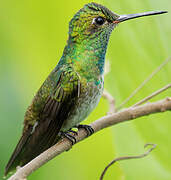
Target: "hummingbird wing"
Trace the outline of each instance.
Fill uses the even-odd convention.
[[[80,92],[80,81],[78,75],[71,70],[59,70],[55,72],[52,72],[40,89],[36,95],[29,109],[29,114],[33,115],[33,109],[39,109],[35,112],[39,115],[39,121],[34,122],[34,125],[25,119],[24,123],[24,127],[23,134],[12,155],[5,169],[5,174],[14,169],[17,165],[23,166],[44,151],[56,143],[59,139],[58,134],[63,124],[67,118],[70,112],[72,112],[72,108],[73,108],[77,98],[79,98]],[[43,108],[38,108],[37,104],[43,103]],[[53,83],[53,90],[48,89]]]
[[[36,150],[34,151],[38,152],[40,148],[41,149],[46,149],[48,148],[57,142],[56,138],[63,124],[69,115],[69,114],[74,106],[77,98],[79,98],[80,92],[80,82],[78,77],[77,74],[72,71],[63,71],[60,75],[60,77],[52,94],[48,96],[42,112],[39,124],[40,124],[35,131],[35,135],[33,139],[32,140],[31,144],[35,144],[36,142]],[[37,140],[37,137],[41,137],[40,140]]]

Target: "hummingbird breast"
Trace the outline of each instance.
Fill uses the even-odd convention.
[[[104,81],[102,75],[100,75],[96,80],[88,82],[84,79],[81,80],[80,93],[79,98],[76,99],[75,105],[72,110],[69,114],[68,118],[65,120],[61,129],[61,131],[66,131],[73,127],[77,125],[87,117],[93,110],[97,105],[101,97],[103,90]]]

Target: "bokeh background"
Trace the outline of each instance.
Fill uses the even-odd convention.
[[[52,0],[47,1],[41,0],[30,0],[28,1],[16,0],[1,1],[0,10],[0,179],[2,179],[4,168],[21,134],[23,118],[26,109],[37,90],[57,63],[61,56],[68,36],[68,23],[74,14],[86,3],[91,2],[87,0],[62,0],[64,1]],[[68,152],[62,154],[49,162],[31,175],[28,179],[31,180],[93,180],[98,179],[105,166],[113,159],[117,156],[138,154],[144,152],[143,145],[148,142],[156,143],[158,145],[156,150],[151,153],[148,157],[138,160],[131,160],[118,163],[109,170],[105,177],[105,180],[142,180],[146,179],[155,180],[171,180],[171,112],[164,113],[143,117],[138,120],[125,123],[104,130],[96,134],[75,146]],[[105,88],[115,97],[117,106],[137,87],[158,66],[167,58],[171,55],[171,0],[104,0],[102,1],[95,1],[103,4],[118,14],[134,13],[152,10],[168,10],[170,13],[162,15],[142,18],[123,23],[116,28],[111,37],[107,54],[107,59],[110,63],[110,73],[105,76]],[[171,63],[165,66],[156,76],[146,84],[140,92],[127,103],[125,107],[129,106],[158,89],[171,82]],[[108,107],[107,100],[101,99],[99,105],[86,121],[87,124],[106,114]],[[154,101],[171,95],[169,90],[151,100]]]

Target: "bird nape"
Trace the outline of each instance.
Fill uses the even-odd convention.
[[[17,166],[23,166],[44,151],[59,141],[61,134],[71,139],[69,132],[73,127],[77,127],[92,111],[97,105],[101,97],[103,90],[103,73],[105,60],[105,56],[109,38],[112,31],[116,26],[117,24],[130,19],[146,16],[166,13],[166,11],[158,11],[124,15],[119,15],[114,13],[102,5],[94,3],[87,4],[74,15],[69,25],[69,37],[62,56],[57,65],[44,82],[33,99],[25,114],[24,121],[24,126],[22,135],[5,169],[5,176],[9,172],[16,169]]]

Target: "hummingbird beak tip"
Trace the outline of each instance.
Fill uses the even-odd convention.
[[[112,22],[115,24],[121,23],[121,22],[136,18],[142,17],[145,16],[156,15],[161,14],[168,13],[168,11],[153,11],[149,12],[139,13],[134,14],[120,15],[119,18],[118,18]]]

